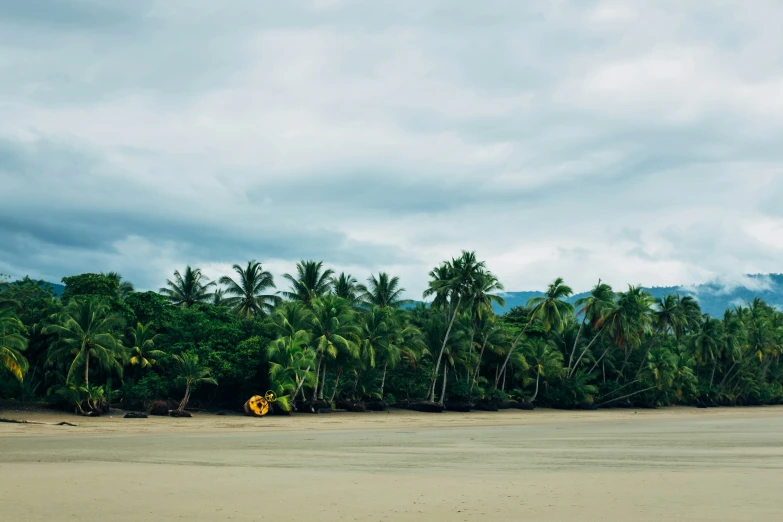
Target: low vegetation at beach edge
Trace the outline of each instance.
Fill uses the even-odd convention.
[[[176,271],[159,291],[138,292],[117,273],[87,273],[63,278],[64,290],[58,297],[49,284],[27,278],[0,282],[0,399],[44,404],[95,416],[111,407],[184,416],[192,407],[239,410],[251,396],[267,396],[270,412],[384,409],[393,405],[427,411],[548,407],[568,409],[622,406],[653,407],[679,404],[704,406],[778,404],[783,400],[783,367],[779,358],[783,344],[783,313],[759,299],[726,310],[721,318],[702,313],[696,298],[674,294],[655,299],[641,287],[633,286],[617,291],[601,281],[584,297],[571,304],[572,289],[560,278],[552,282],[544,294],[497,316],[492,305],[502,305],[504,286],[471,251],[433,267],[423,303],[408,301],[398,278],[381,271],[362,284],[349,274],[334,272],[320,262],[303,260],[279,282],[255,260],[233,267],[234,273],[211,281],[195,266]]]

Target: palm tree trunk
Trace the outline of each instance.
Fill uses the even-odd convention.
[[[447,384],[448,366],[444,364],[444,371],[442,387],[441,393],[439,398],[440,400],[439,402],[441,405],[444,404],[446,385]]]
[[[326,360],[324,360],[323,366],[323,370],[321,374],[321,381],[318,390],[318,400],[323,400],[325,383],[325,379],[327,371],[327,367]]]
[[[534,394],[530,400],[529,402],[532,404],[536,398],[539,390],[540,369],[538,369],[537,372],[536,385],[535,389]]]
[[[606,327],[605,324],[594,337],[588,345],[583,351],[580,355],[576,362],[571,369],[569,374],[567,372],[567,379],[573,376],[579,364],[584,356],[590,349],[600,336]],[[592,372],[595,367],[599,363],[597,361],[593,368],[588,373]]]
[[[580,326],[578,330],[577,334],[568,363],[568,365],[566,373],[567,377],[571,375],[571,368],[574,361],[574,357],[576,350],[584,325],[584,319],[580,322]]]
[[[627,398],[640,393],[644,393],[645,392],[653,389],[657,386],[653,386],[648,388],[634,392],[630,394],[607,401],[596,406],[598,407],[602,406],[606,404]]]
[[[297,387],[291,397],[292,397],[292,407],[294,401],[295,403],[297,394],[302,390],[304,382],[305,382],[304,376],[300,378],[297,377],[298,382]],[[304,372],[305,376],[310,369],[310,366],[308,366]],[[303,395],[304,397],[304,392]]]
[[[384,366],[382,376],[382,381],[380,387],[380,395],[381,395],[380,399],[383,400],[386,375],[387,371],[388,361],[383,364],[385,365]]]
[[[719,385],[719,388],[722,387],[729,375],[733,370],[737,364],[737,361],[735,361],[730,368],[726,373],[724,376],[724,377]]]
[[[340,366],[337,371],[335,386],[331,395],[329,402],[333,403],[339,386],[340,378],[342,373],[342,369]]]
[[[355,372],[355,376],[353,385],[352,396],[352,400],[356,400],[356,391],[358,386],[359,372],[357,369]]]
[[[709,387],[712,388],[715,374],[716,369],[717,365],[717,358],[714,360]]]
[[[483,355],[487,342],[488,336],[483,340],[482,346],[473,376],[470,386],[469,393],[469,399],[472,398],[472,391],[475,384],[478,376]]]
[[[502,385],[501,389],[504,393],[505,391],[506,379],[507,371],[505,371],[503,372],[502,381]]]
[[[502,366],[501,373],[505,371],[508,363],[513,352],[522,336],[526,333],[527,329],[532,325],[533,320],[532,318],[528,323],[522,330],[515,339],[511,346]],[[496,376],[495,389],[497,389],[499,382],[500,375]]]
[[[468,362],[472,356],[474,336],[475,336],[476,324],[474,320],[471,330],[470,338],[469,351]],[[471,378],[471,373],[469,369],[466,373],[466,377],[469,381]]]
[[[592,367],[587,373],[592,373],[592,372],[604,358],[605,356],[611,348],[611,344],[602,354]],[[604,374],[605,372],[605,365],[604,367]]]
[[[323,357],[321,354],[318,359],[316,372],[315,385],[313,389],[312,399],[313,403],[317,398],[317,394],[320,382],[320,374]]]
[[[89,385],[89,366],[90,352],[88,348],[85,352],[85,373],[84,377],[85,381],[85,386],[88,387]]]
[[[429,398],[429,402],[434,402],[435,390],[436,383],[439,372],[441,362],[444,351],[447,344],[454,321],[458,312],[461,300],[461,296],[459,296],[446,332],[437,360],[432,380]]]
[[[186,388],[184,396],[179,406],[178,411],[183,411],[185,408],[189,400],[191,384],[192,383],[188,382],[186,384]]]

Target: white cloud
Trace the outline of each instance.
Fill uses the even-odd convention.
[[[777,22],[783,15],[777,2],[726,2],[716,11],[709,2],[560,2],[531,5],[503,2],[401,2],[378,4],[335,0],[270,6],[248,1],[217,8],[213,3],[140,2],[115,11],[100,4],[70,12],[32,9],[0,22],[0,75],[18,79],[0,86],[0,182],[7,197],[0,211],[0,238],[8,247],[0,255],[0,270],[54,278],[81,270],[119,270],[143,287],[158,288],[175,268],[197,264],[213,278],[254,257],[277,275],[292,271],[298,258],[317,258],[362,280],[381,269],[398,274],[415,297],[424,289],[429,269],[463,249],[477,250],[510,290],[537,289],[561,274],[577,289],[586,289],[600,277],[614,284],[677,285],[777,270],[783,218],[777,203],[783,194],[783,42]]]

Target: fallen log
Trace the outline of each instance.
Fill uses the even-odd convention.
[[[33,421],[21,420],[12,419],[0,418],[0,422],[10,423],[27,424],[43,425],[58,426],[69,426],[76,427],[79,425],[63,421],[58,423],[54,423]]]

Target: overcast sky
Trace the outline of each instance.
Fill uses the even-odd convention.
[[[419,296],[432,266],[464,249],[475,250],[510,290],[540,289],[558,275],[580,291],[601,278],[613,284],[671,285],[783,270],[783,5],[778,1],[467,1],[444,0],[182,1],[3,1],[0,39],[0,273],[59,281],[61,276],[90,271],[118,271],[142,289],[158,289],[177,267],[200,266],[212,277],[229,272],[231,264],[255,258],[276,274],[294,270],[296,260],[313,257],[361,279],[381,270],[400,275],[411,296]]]

